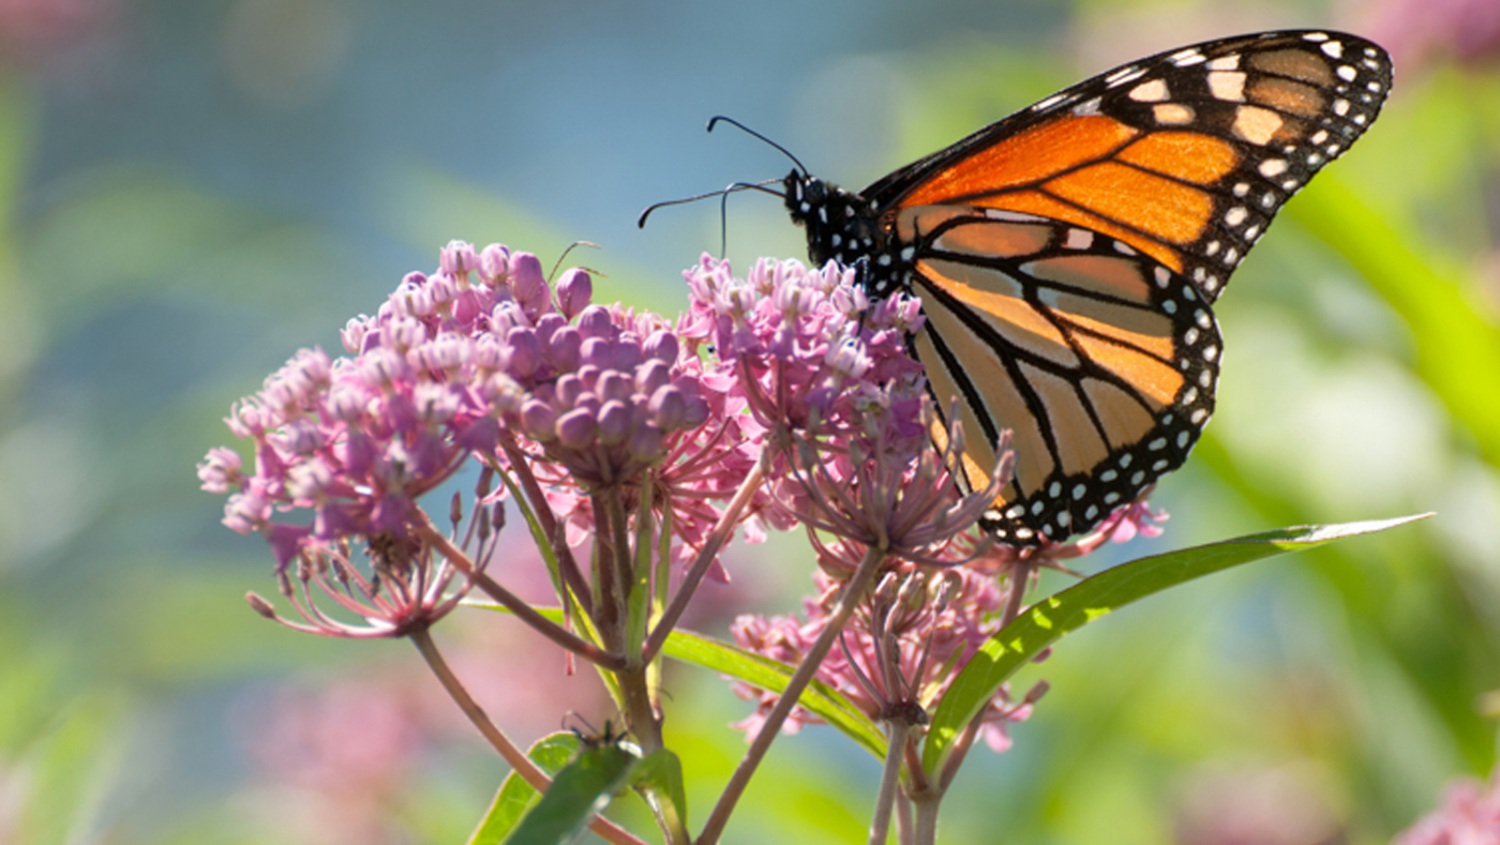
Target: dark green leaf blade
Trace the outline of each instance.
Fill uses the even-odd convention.
[[[1037,603],[987,641],[959,674],[932,715],[923,756],[924,769],[932,776],[945,764],[954,742],[967,724],[1010,676],[1063,636],[1112,611],[1153,594],[1203,576],[1252,561],[1321,545],[1339,539],[1386,530],[1428,516],[1424,514],[1385,520],[1322,526],[1296,527],[1261,533],[1143,558],[1107,569]]]
[[[620,790],[628,785],[633,770],[641,759],[617,745],[606,744],[593,747],[586,747],[556,775],[547,791],[522,819],[509,838],[504,841],[509,845],[564,845],[575,841],[583,832],[592,817],[603,810]]]

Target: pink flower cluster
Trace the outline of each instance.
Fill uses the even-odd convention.
[[[660,317],[591,305],[591,279],[583,270],[568,270],[553,291],[536,256],[494,244],[479,252],[457,241],[442,252],[438,273],[410,273],[374,316],[352,319],[342,334],[348,357],[333,359],[319,349],[304,350],[266,380],[262,391],[237,403],[228,421],[232,432],[254,443],[255,469],[246,472],[236,451],[213,449],[198,470],[205,490],[229,494],[224,523],[240,533],[262,532],[270,539],[282,566],[308,541],[326,544],[357,536],[405,538],[422,516],[417,499],[450,477],[471,456],[498,463],[502,445],[526,439],[519,452],[552,462],[580,489],[626,480],[667,456],[671,438],[703,425],[709,410],[697,384],[699,364]]]
[[[687,334],[711,342],[718,359],[738,377],[736,396],[765,429],[791,429],[809,436],[849,435],[881,438],[910,458],[928,442],[919,411],[924,389],[921,366],[906,353],[906,335],[921,326],[920,302],[903,294],[873,302],[855,282],[854,272],[831,264],[817,271],[795,261],[758,260],[744,280],[733,276],[728,262],[704,255],[698,266],[685,273],[690,291]],[[894,412],[883,416],[893,427],[884,431],[869,428],[871,409],[887,408]]]
[[[816,677],[846,695],[873,720],[884,720],[914,706],[927,711],[941,700],[957,671],[1000,626],[1007,595],[995,578],[963,566],[940,570],[909,565],[887,574],[872,596],[856,613],[840,639],[840,645],[824,661]],[[731,630],[739,646],[795,666],[823,629],[840,585],[818,572],[818,596],[805,600],[804,620],[790,614],[768,618],[748,615],[738,617]],[[978,716],[987,745],[998,752],[1010,746],[1007,726],[1030,716],[1033,697],[1015,703],[1003,687]],[[753,738],[776,699],[774,694],[737,683],[735,693],[757,702],[757,712],[736,725]],[[786,722],[788,733],[820,719],[799,707]]]

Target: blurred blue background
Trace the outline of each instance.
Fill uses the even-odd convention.
[[[1495,755],[1500,608],[1500,249],[1500,30],[1488,0],[1246,3],[956,0],[805,3],[405,3],[343,0],[10,0],[0,4],[0,825],[0,841],[26,843],[381,843],[463,841],[505,771],[447,709],[413,651],[399,643],[320,642],[267,624],[242,603],[245,590],[275,593],[265,548],[218,525],[222,500],[199,492],[192,465],[228,436],[220,417],[301,345],[335,348],[345,319],[376,308],[407,270],[430,270],[447,240],[502,241],[552,261],[576,239],[601,246],[569,257],[600,272],[597,296],[675,314],[683,302],[680,271],[721,241],[715,202],[662,210],[642,232],[634,221],[645,204],[787,172],[775,151],[731,130],[703,133],[708,116],[727,113],[786,145],[818,174],[853,188],[1087,75],[1191,41],[1261,29],[1334,25],[1381,39],[1397,56],[1397,93],[1371,134],[1290,206],[1219,305],[1228,349],[1217,417],[1191,465],[1162,483],[1153,501],[1174,514],[1164,537],[1105,554],[1092,564],[1276,526],[1439,511],[1424,525],[1217,577],[1131,609],[1070,640],[1024,681],[1046,677],[1052,689],[1007,755],[973,754],[945,806],[945,842],[1381,843],[1433,805],[1447,778],[1488,773]],[[729,841],[862,842],[878,765],[828,730],[811,729],[778,745]],[[562,678],[562,663],[504,620],[469,617],[439,632],[491,711],[524,742],[556,729],[567,711],[604,715],[592,677]],[[720,679],[682,672],[669,683],[668,739],[683,751],[699,820],[743,746],[726,724],[749,712]],[[721,637],[737,611],[790,612],[807,586],[811,557],[793,536],[739,553],[733,586],[708,599],[693,626]],[[802,256],[805,242],[774,199],[747,193],[729,201],[728,254],[741,268],[759,255]],[[524,581],[530,556],[519,543],[506,571]]]

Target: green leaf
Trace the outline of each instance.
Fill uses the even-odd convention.
[[[504,780],[483,819],[468,840],[468,845],[497,845],[505,840],[522,817],[539,799],[539,793],[513,770]],[[567,765],[579,748],[578,736],[568,732],[559,732],[544,737],[527,750],[528,757],[549,775],[553,775]]]
[[[663,649],[664,655],[721,673],[773,692],[784,690],[796,667],[744,650],[719,640],[677,629],[669,635]],[[844,695],[825,683],[815,679],[801,695],[799,704],[829,723],[864,747],[879,759],[885,759],[886,739],[875,723]]]
[[[634,771],[632,784],[646,799],[663,823],[664,828],[672,830],[686,830],[687,808],[684,780],[680,759],[671,750],[659,749],[640,761]]]
[[[1252,561],[1321,545],[1338,539],[1386,530],[1428,516],[1420,515],[1387,520],[1281,529],[1143,558],[1107,569],[1037,603],[989,639],[961,670],[931,718],[923,759],[924,769],[933,777],[946,764],[954,742],[994,694],[1014,673],[1063,636],[1112,611],[1153,594],[1203,576]]]
[[[547,791],[525,816],[505,842],[509,845],[562,845],[576,841],[581,836],[592,817],[604,810],[615,795],[629,784],[632,772],[641,759],[618,745],[609,743],[582,749],[570,763],[557,773]]]

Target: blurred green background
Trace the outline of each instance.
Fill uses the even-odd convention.
[[[1082,77],[1160,49],[1243,31],[1304,26],[1344,27],[1381,40],[1397,55],[1397,91],[1370,135],[1290,204],[1218,306],[1228,347],[1217,416],[1190,466],[1161,483],[1153,502],[1174,514],[1164,537],[1100,555],[1092,564],[1278,526],[1438,511],[1418,526],[1215,577],[1135,607],[1069,640],[1024,679],[1047,678],[1052,690],[1004,756],[976,750],[945,804],[944,841],[1034,843],[1381,843],[1434,804],[1445,779],[1490,772],[1500,685],[1500,30],[1494,0],[1191,3],[1016,0],[510,3],[323,0],[11,0],[0,4],[0,751],[0,843],[386,843],[462,841],[505,771],[444,703],[410,647],[315,640],[265,623],[242,603],[245,590],[275,593],[264,545],[218,526],[222,500],[199,492],[192,468],[208,447],[229,441],[219,418],[301,345],[335,348],[345,319],[375,309],[408,269],[431,269],[447,240],[502,241],[552,260],[575,239],[604,247],[571,259],[600,271],[599,295],[674,314],[684,301],[679,272],[720,242],[714,203],[663,211],[643,233],[633,223],[647,203],[785,173],[785,160],[735,132],[702,134],[705,118],[726,112],[787,145],[817,173],[852,188]],[[862,842],[878,766],[829,730],[813,728],[780,743],[730,831],[729,841]],[[600,723],[598,686],[501,618],[460,618],[437,633],[491,712],[524,742],[556,729],[569,709]],[[669,681],[668,739],[684,754],[698,822],[743,746],[726,724],[749,713],[720,679],[682,671]],[[796,610],[811,564],[801,539],[737,551],[731,587],[712,588],[692,625],[721,637],[735,612]],[[746,194],[729,203],[728,253],[741,268],[758,255],[802,256],[804,243],[775,200]],[[520,538],[499,569],[509,579],[536,577]]]

